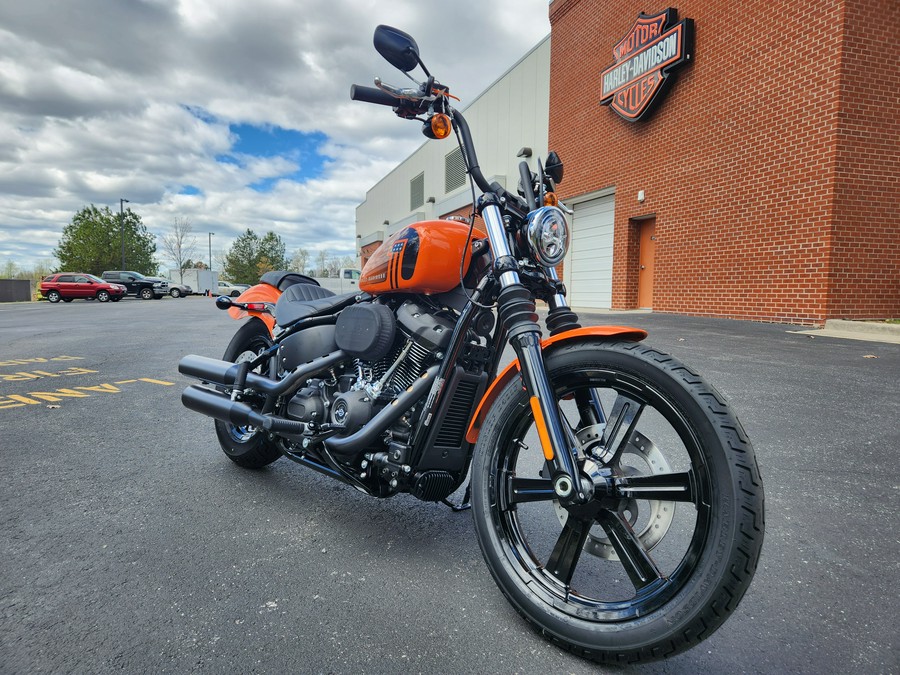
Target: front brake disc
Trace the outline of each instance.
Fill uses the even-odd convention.
[[[665,537],[674,519],[676,502],[659,500],[639,500],[634,498],[623,500],[618,510],[619,514],[635,529],[637,536],[645,550],[650,551]],[[671,472],[671,468],[662,452],[647,438],[635,430],[621,454],[618,468],[624,476],[655,475]],[[619,557],[602,528],[596,524],[591,530],[585,543],[584,550],[600,558],[617,561]],[[565,524],[569,513],[555,500],[554,506],[561,524]],[[585,441],[579,432],[579,440]],[[594,434],[587,434],[588,438],[593,438]]]

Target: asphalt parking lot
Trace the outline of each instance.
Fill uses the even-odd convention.
[[[190,353],[219,357],[238,325],[204,297],[179,300],[0,304],[0,655],[1,673],[74,672],[585,673],[610,672],[564,653],[531,631],[501,596],[481,559],[469,515],[404,496],[379,502],[283,459],[262,472],[241,471],[220,453],[210,421],[181,408],[180,392],[189,382],[175,370],[180,356]],[[897,578],[900,566],[897,511],[900,506],[900,345],[802,335],[789,326],[652,314],[590,316],[591,322],[633,325],[649,330],[648,342],[694,366],[730,400],[755,445],[766,489],[767,531],[759,571],[739,610],[711,639],[671,660],[625,671],[644,673],[900,673]]]

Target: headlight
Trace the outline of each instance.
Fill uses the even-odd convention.
[[[526,221],[527,237],[533,253],[539,262],[545,266],[554,266],[558,264],[564,259],[569,243],[569,228],[563,212],[558,207],[545,206],[530,213]]]

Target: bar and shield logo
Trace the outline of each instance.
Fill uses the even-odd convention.
[[[641,13],[630,30],[613,49],[614,64],[601,73],[601,104],[608,105],[626,120],[633,121],[642,119],[654,108],[673,78],[672,71],[690,60],[693,56],[693,20],[687,19],[677,22],[677,9],[671,8],[652,16]]]

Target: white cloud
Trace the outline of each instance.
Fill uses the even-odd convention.
[[[299,246],[348,253],[354,247],[354,210],[369,188],[423,141],[416,126],[401,123],[388,110],[348,101],[351,83],[370,85],[375,74],[400,84],[405,79],[375,53],[371,37],[377,23],[393,24],[415,36],[428,68],[467,104],[549,31],[547,0],[456,1],[450,10],[435,3],[363,0],[256,0],[193,0],[110,3],[103,0],[31,1],[0,4],[0,232],[0,262],[9,259],[26,267],[49,257],[71,215],[89,203],[117,208],[119,197],[128,198],[152,233],[167,234],[175,217],[190,219],[202,240],[208,230],[215,232],[214,249],[224,249],[247,228],[280,233],[290,250]],[[231,151],[234,140],[228,124],[270,125],[327,135],[320,152],[328,157],[322,175],[303,183],[278,179],[297,169],[296,157],[239,157],[239,164],[216,160]],[[259,193],[249,186],[267,178],[275,181],[268,193]],[[180,194],[183,186],[195,186],[199,194]]]

